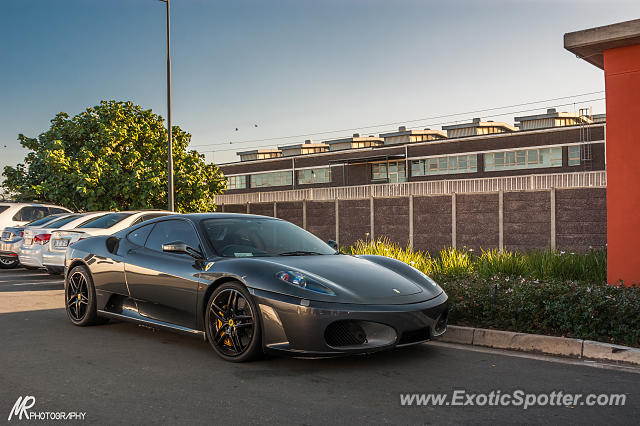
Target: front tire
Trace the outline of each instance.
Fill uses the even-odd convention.
[[[214,290],[207,304],[205,319],[205,330],[208,341],[219,356],[226,361],[237,362],[245,362],[259,358],[262,354],[261,327],[258,308],[248,291],[240,282],[232,281],[223,284]]]
[[[90,274],[88,270],[85,266],[75,266],[68,274],[65,280],[65,303],[67,315],[73,324],[79,326],[85,326],[97,324],[100,322],[97,315],[95,288]]]
[[[16,268],[19,264],[19,260],[16,256],[15,260],[14,258],[7,258],[4,257],[0,258],[0,268],[3,269],[12,269]]]

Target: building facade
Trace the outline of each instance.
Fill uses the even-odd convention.
[[[219,166],[229,180],[227,192],[215,199],[223,211],[251,212],[288,219],[326,239],[335,239],[343,246],[360,239],[387,238],[402,245],[410,244],[417,249],[436,251],[448,246],[467,247],[477,249],[504,248],[523,251],[548,248],[583,250],[606,245],[606,168],[604,123],[591,120],[564,120],[552,127],[543,127],[551,117],[519,117],[519,127],[477,119],[439,131],[401,129],[374,137],[352,137],[323,142],[331,148],[325,152],[223,164]]]

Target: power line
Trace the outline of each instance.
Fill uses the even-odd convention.
[[[490,118],[497,117],[505,115],[518,114],[522,113],[535,111],[540,109],[540,107],[536,108],[515,111],[511,111],[497,114],[489,115],[485,115],[485,118]],[[424,124],[411,127],[407,127],[407,129],[414,129],[421,128],[425,126],[438,126],[457,123],[460,120],[452,120],[454,121],[449,121],[434,123]],[[607,99],[605,98],[597,98],[580,101],[554,105],[555,107],[569,106],[578,104],[582,104],[590,102],[594,102]],[[214,152],[224,152],[233,151],[239,148],[237,147],[233,148],[221,149],[202,151],[198,151],[203,153]],[[266,147],[276,146],[272,144],[263,146]],[[601,92],[594,92],[597,93],[603,93]],[[453,114],[452,116],[457,114]]]
[[[335,133],[350,132],[358,130],[370,129],[424,121],[451,117],[463,115],[467,115],[499,110],[503,109],[530,105],[561,100],[581,97],[596,94],[604,93],[604,91],[597,91],[579,94],[517,104],[470,111],[459,113],[449,114],[389,123],[356,127],[352,128],[302,134],[268,138],[247,140],[232,142],[228,142],[193,145],[192,148],[201,147],[239,145],[250,143],[274,141],[323,135]],[[555,106],[564,106],[573,104],[571,103]],[[509,113],[499,114],[504,115]]]

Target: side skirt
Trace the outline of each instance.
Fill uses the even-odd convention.
[[[128,311],[130,315],[123,314],[100,310],[97,311],[99,316],[116,319],[119,319],[153,327],[164,329],[188,335],[201,337],[204,340],[206,340],[206,335],[204,331],[197,330],[169,323],[156,320],[149,318],[143,317],[136,312]]]

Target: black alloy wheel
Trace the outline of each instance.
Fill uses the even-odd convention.
[[[257,307],[245,287],[237,282],[229,282],[222,285],[213,292],[207,306],[206,319],[206,332],[208,340],[220,357],[228,361],[239,362],[249,361],[258,357],[261,353],[260,340],[261,342],[260,327]]]
[[[68,273],[65,282],[65,303],[67,315],[73,324],[80,326],[84,326],[96,324],[100,322],[97,316],[95,291],[92,279],[87,269],[83,266],[77,266]]]

